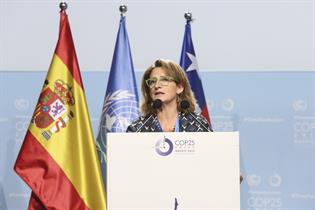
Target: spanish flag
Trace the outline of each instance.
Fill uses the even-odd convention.
[[[99,163],[95,145],[82,81],[68,19],[65,9],[60,11],[60,25],[59,38],[53,58],[26,135],[15,164],[14,169],[19,176],[27,183],[32,190],[29,209],[79,210],[83,209],[100,210],[106,210],[105,196]]]

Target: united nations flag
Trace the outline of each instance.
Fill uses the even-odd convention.
[[[112,63],[105,97],[102,112],[100,126],[96,144],[99,155],[104,183],[106,183],[106,132],[125,132],[130,123],[139,116],[139,102],[133,64],[129,42],[128,35],[125,24],[126,20],[126,16],[121,16]]]

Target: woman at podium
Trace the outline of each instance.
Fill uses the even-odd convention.
[[[142,79],[141,88],[143,99],[141,110],[143,115],[136,120],[127,128],[127,132],[206,132],[213,131],[209,123],[201,114],[195,112],[196,104],[196,100],[190,87],[188,79],[183,69],[175,62],[168,60],[158,59],[145,71]]]

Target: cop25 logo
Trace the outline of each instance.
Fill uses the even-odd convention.
[[[169,139],[165,137],[164,138],[157,141],[155,145],[155,150],[159,155],[163,156],[167,156],[171,154],[174,148],[174,146],[170,139]]]

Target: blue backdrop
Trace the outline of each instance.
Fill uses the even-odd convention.
[[[201,72],[201,76],[212,122],[215,131],[240,131],[241,159],[241,169],[245,180],[241,186],[241,197],[242,209],[251,210],[282,210],[286,209],[315,210],[315,72]],[[26,209],[30,193],[29,189],[13,171],[13,165],[21,145],[44,80],[46,72],[0,72],[0,96],[1,100],[0,123],[0,209]],[[95,137],[98,131],[99,121],[109,72],[83,72],[82,75]],[[138,87],[142,72],[136,72]]]

